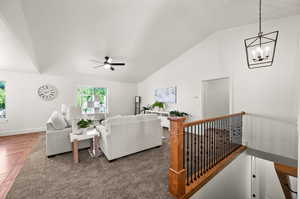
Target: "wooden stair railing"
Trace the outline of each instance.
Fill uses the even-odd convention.
[[[234,114],[213,118],[185,123],[185,118],[169,118],[171,124],[170,135],[170,167],[168,173],[169,191],[176,199],[188,198],[210,180],[214,176],[224,168],[236,157],[246,149],[246,147],[242,145],[242,123],[244,112]]]
[[[289,178],[289,176],[292,176],[297,178],[298,174],[297,172],[297,168],[295,167],[287,166],[282,164],[276,163],[274,163],[274,167],[280,182],[284,195],[286,199],[291,199],[293,198],[293,194],[297,194],[298,193],[292,190],[291,191],[291,186]]]

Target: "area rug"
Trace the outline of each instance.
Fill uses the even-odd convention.
[[[109,163],[103,155],[97,159],[91,159],[87,150],[80,151],[80,163],[74,164],[72,160],[72,153],[67,153],[50,158],[47,158],[45,154],[45,135],[41,136],[38,142],[35,146],[7,196],[8,199],[97,199],[170,199],[172,198],[168,192],[167,179],[167,173],[169,164],[168,137],[168,131],[164,131],[164,135],[168,138],[163,140],[163,146],[124,157]]]

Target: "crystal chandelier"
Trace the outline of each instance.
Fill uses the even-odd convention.
[[[278,36],[279,31],[275,31],[268,33],[263,34],[261,26],[262,16],[262,0],[259,0],[259,31],[257,36],[246,39],[244,41],[246,52],[248,68],[251,69],[265,67],[271,66],[273,64],[275,52]]]

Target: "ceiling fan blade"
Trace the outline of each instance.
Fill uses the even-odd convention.
[[[104,62],[94,59],[92,59],[88,61],[98,63],[102,63]]]
[[[125,63],[110,63],[108,64],[113,65],[118,66],[116,65],[121,66],[125,66]]]
[[[105,66],[102,64],[103,65],[98,65],[93,67],[93,68],[97,68]]]

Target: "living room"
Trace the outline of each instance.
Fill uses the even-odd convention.
[[[1,99],[0,148],[0,198],[75,198],[173,198],[168,189],[168,172],[170,161],[171,124],[168,117],[186,116],[186,122],[203,121],[208,118],[245,112],[243,123],[243,144],[249,148],[280,156],[293,163],[298,161],[298,139],[297,122],[299,118],[298,87],[300,33],[300,3],[295,0],[274,2],[270,0],[246,1],[227,0],[221,1],[196,1],[184,2],[172,1],[130,2],[114,1],[70,1],[2,0],[0,4],[0,86],[3,91],[0,95]],[[256,160],[261,167],[259,182],[252,182],[249,176],[234,176],[231,183],[222,184],[235,170],[251,172],[252,156],[244,152],[191,198],[219,198],[220,194],[225,198],[249,198],[255,191],[258,198],[285,198],[271,160]],[[92,157],[86,149],[91,143],[86,144],[77,154],[77,163],[68,132],[65,137],[66,150],[60,148],[62,140],[55,137],[52,142],[47,135],[47,123],[55,111],[61,116],[76,117],[76,122],[69,124],[70,132],[77,133],[72,127],[79,128],[78,121],[93,119],[91,127],[116,122],[122,125],[118,130],[99,129],[100,157]],[[244,40],[256,36],[260,29],[265,33],[279,31],[277,36],[270,66],[251,69],[248,60]],[[228,101],[225,113],[220,110],[215,115],[206,113],[208,105],[214,98],[207,100],[204,81],[227,79]],[[81,96],[80,89],[102,89],[106,93],[99,95],[91,94],[87,97],[94,100],[78,101]],[[116,132],[121,135],[111,139],[115,142],[105,149],[101,144],[107,131]],[[78,110],[86,113],[91,110],[101,116],[96,119],[85,114],[78,114]],[[165,92],[174,94],[162,103],[156,103]],[[295,191],[297,178],[291,180],[291,189]],[[47,145],[56,152],[47,154]],[[259,21],[259,7],[263,18]],[[251,190],[251,186],[258,186],[258,190]],[[36,132],[39,136],[26,137]],[[125,132],[130,132],[126,138],[122,137]],[[91,139],[98,149],[98,143]],[[212,193],[217,186],[220,190]],[[277,182],[272,185],[268,180]],[[219,101],[224,101],[219,95]]]

